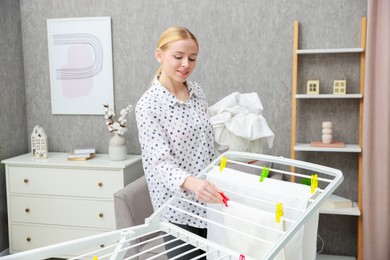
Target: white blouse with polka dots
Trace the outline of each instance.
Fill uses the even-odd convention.
[[[175,194],[185,197],[192,195],[190,191],[180,188],[188,175],[197,176],[214,158],[214,149],[212,129],[207,112],[207,104],[203,90],[196,82],[186,81],[189,94],[188,102],[183,102],[170,93],[156,78],[150,88],[145,92],[138,102],[135,110],[141,148],[144,172],[147,180],[152,203],[155,210],[162,206],[165,202]],[[207,227],[205,222],[170,209],[164,217],[166,221],[202,228]],[[206,210],[193,206],[184,209],[202,217],[206,217]],[[184,208],[183,204],[177,204],[177,208]]]

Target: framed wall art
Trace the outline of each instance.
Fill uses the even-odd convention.
[[[50,78],[51,100],[52,114],[87,114],[91,115],[103,113],[102,106],[103,103],[108,103],[110,107],[114,107],[113,75],[112,56],[111,23],[111,17],[90,17],[86,18],[47,19],[47,24]]]

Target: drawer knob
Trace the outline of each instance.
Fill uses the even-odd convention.
[[[27,183],[30,181],[28,179],[24,179],[24,183],[28,184]]]
[[[106,246],[103,244],[101,244],[100,247],[103,248]]]
[[[26,240],[27,242],[31,242],[31,238],[29,237],[27,237]]]
[[[27,207],[25,210],[26,213],[29,213],[30,211],[29,207],[28,209]]]
[[[99,215],[100,218],[103,218],[104,216],[103,212],[102,214],[101,212]]]
[[[98,185],[99,187],[103,187],[103,183],[101,182],[99,182]]]

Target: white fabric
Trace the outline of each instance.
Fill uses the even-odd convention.
[[[260,182],[258,176],[227,168],[220,172],[217,166],[207,176],[208,180],[218,186],[229,198],[227,209],[224,205],[208,204],[209,209],[218,209],[235,216],[240,216],[256,223],[266,223],[271,227],[278,228],[279,224],[275,223],[275,204],[282,201],[284,208],[284,218],[295,220],[303,213],[299,211],[286,209],[286,207],[291,207],[302,210],[306,209],[309,199],[313,197],[310,186],[267,178]],[[318,222],[318,213],[317,211],[311,219],[306,223],[304,227],[295,234],[293,238],[289,241],[282,254],[279,254],[277,259],[299,259],[310,260],[315,259],[316,249],[316,241]],[[215,242],[257,259],[261,259],[264,254],[270,251],[270,247],[266,247],[257,245],[257,250],[253,250],[256,245],[243,235],[238,234],[225,228],[219,227],[210,223],[208,226],[208,239]],[[246,226],[230,220],[208,209],[207,215],[208,219],[227,226],[230,228],[235,228],[244,232],[269,241],[275,241],[275,233],[265,232],[263,228],[256,227],[252,225]],[[232,193],[244,194],[249,197],[264,200],[271,203],[259,202],[246,197],[239,196]],[[286,224],[286,229],[290,226]]]
[[[243,94],[235,92],[227,96],[208,108],[208,113],[210,116],[210,121],[214,129],[214,137],[216,145],[216,149],[221,152],[229,150],[248,152],[253,152],[257,153],[261,152],[261,142],[263,138],[266,138],[269,148],[272,148],[273,144],[274,134],[269,127],[265,118],[261,115],[263,111],[263,106],[257,93],[247,93]]]
[[[282,222],[278,223],[275,220],[275,213],[271,213],[263,210],[252,207],[249,207],[237,202],[230,200],[227,207],[221,204],[213,204],[208,205],[209,208],[216,209],[223,212],[227,216],[208,210],[208,219],[218,223],[222,223],[228,227],[237,231],[229,230],[213,225],[208,225],[208,240],[224,245],[243,254],[247,257],[251,257],[255,259],[263,259],[265,253],[270,250],[271,245],[236,232],[236,231],[259,238],[259,234],[261,234],[261,238],[269,242],[276,243],[281,236],[278,232],[270,231],[268,228],[272,228],[276,230],[282,230],[283,226]],[[252,224],[239,221],[229,216],[230,215],[241,218],[251,222],[263,225],[267,228],[261,226],[256,226]],[[284,250],[282,250],[274,260],[284,260]],[[217,258],[212,255],[207,258],[212,259]]]

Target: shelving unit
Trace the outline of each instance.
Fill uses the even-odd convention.
[[[364,87],[365,63],[366,31],[367,18],[363,17],[361,23],[361,46],[357,48],[343,48],[321,49],[298,49],[299,25],[298,21],[294,21],[294,37],[293,70],[292,103],[292,117],[291,140],[291,158],[296,159],[296,152],[324,152],[347,153],[358,153],[358,201],[353,203],[353,207],[349,209],[333,209],[321,208],[320,211],[323,214],[358,216],[358,260],[362,260],[362,216],[363,212],[362,195],[362,127],[363,109]],[[311,147],[309,143],[297,143],[297,102],[305,102],[305,100],[315,100],[348,100],[355,99],[359,102],[358,107],[359,118],[358,127],[358,144],[346,144],[344,148],[321,147]],[[360,79],[359,91],[356,93],[350,93],[342,95],[326,94],[311,95],[298,93],[298,56],[316,55],[329,54],[334,55],[345,54],[360,55],[360,67],[359,69]],[[346,257],[323,255],[318,255],[317,259],[354,259],[354,257]],[[295,172],[293,166],[290,171]],[[290,181],[295,181],[293,177]]]
[[[300,99],[360,99],[364,96],[361,94],[347,94],[343,95],[325,94],[312,95],[302,94],[296,94],[295,98]]]
[[[327,54],[344,53],[360,53],[364,51],[364,49],[362,48],[339,48],[335,49],[297,49],[296,53],[299,54]]]
[[[353,202],[352,208],[348,208],[334,209],[324,207],[320,207],[320,213],[323,214],[343,215],[356,216],[360,216],[361,214],[360,210],[356,202]]]
[[[294,150],[297,151],[305,151],[310,152],[310,151],[314,152],[318,151],[319,152],[346,152],[359,153],[361,152],[361,148],[359,145],[353,144],[346,144],[345,147],[341,148],[323,147],[313,147],[309,145],[311,144],[301,143],[296,143],[295,147],[294,145]]]
[[[319,254],[318,256],[317,254],[316,260],[352,260],[356,259],[354,257],[342,256],[325,255]]]

